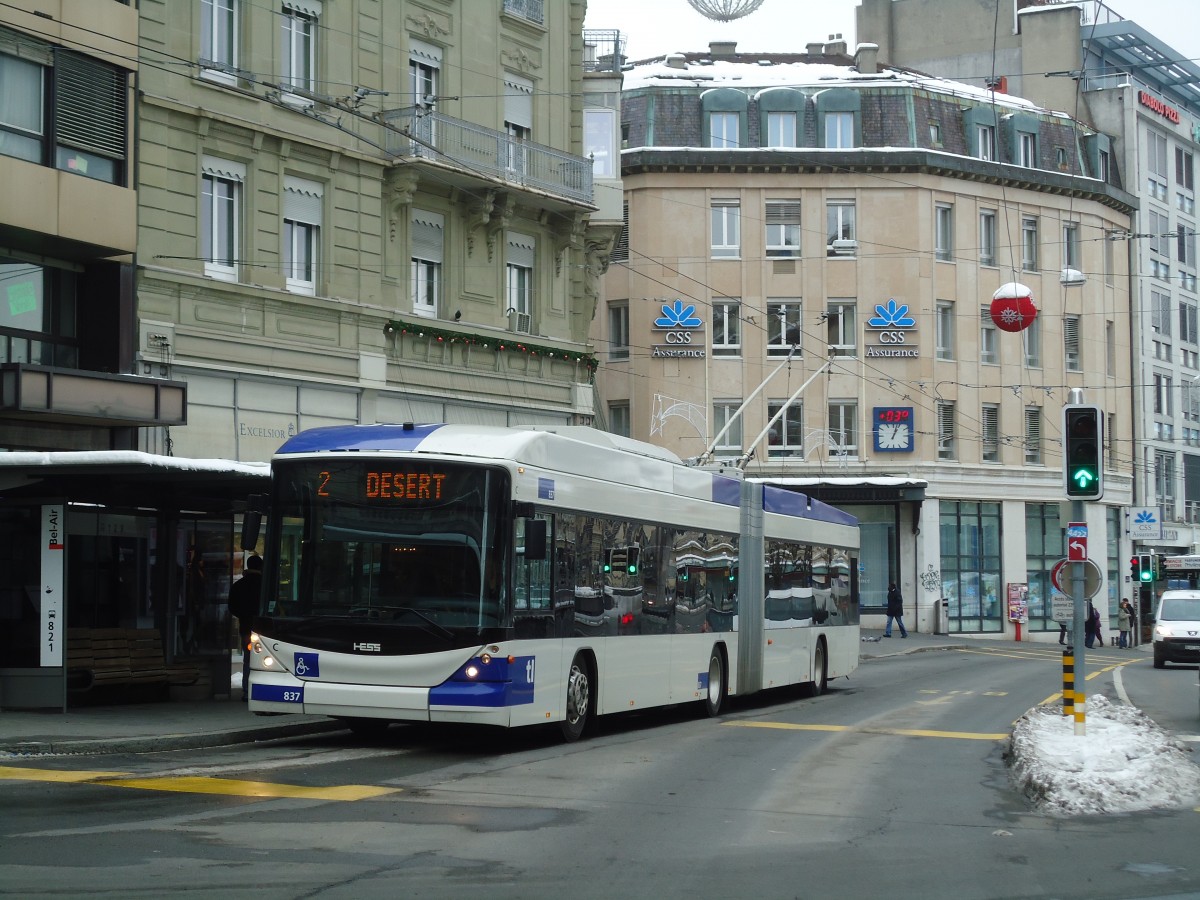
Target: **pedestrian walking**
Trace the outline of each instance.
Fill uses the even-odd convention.
[[[1103,638],[1101,632],[1101,619],[1099,611],[1095,608],[1093,604],[1089,601],[1087,605],[1087,617],[1085,621],[1085,648],[1092,648],[1098,640],[1101,646],[1103,646]]]
[[[242,700],[247,702],[249,691],[250,651],[249,643],[253,620],[258,613],[260,600],[263,560],[257,555],[251,555],[246,561],[242,577],[231,586],[228,602],[230,613],[237,617],[241,649],[243,654],[242,689]]]
[[[1066,622],[1059,622],[1060,628],[1060,632],[1058,642],[1061,645],[1065,645],[1068,630]]]
[[[1118,624],[1119,636],[1118,647],[1124,649],[1130,646],[1130,633],[1133,617],[1133,609],[1128,599],[1122,599],[1118,611]]]
[[[902,638],[907,638],[908,634],[903,622],[903,601],[901,593],[895,582],[890,582],[887,596],[887,618],[883,637],[892,637],[892,631],[893,619],[898,626]]]

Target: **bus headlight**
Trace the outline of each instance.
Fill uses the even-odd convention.
[[[468,665],[464,670],[465,676],[470,679],[474,679],[478,677],[479,673],[479,669],[474,665]]]

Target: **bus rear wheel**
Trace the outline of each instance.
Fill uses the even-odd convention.
[[[813,680],[804,685],[805,694],[810,697],[815,697],[824,693],[827,687],[827,649],[823,640],[818,640],[813,653]]]
[[[561,732],[565,742],[576,742],[583,734],[588,722],[591,703],[591,686],[588,666],[583,657],[577,655],[573,660],[568,676],[564,717],[560,724]]]
[[[707,690],[703,703],[705,711],[708,717],[715,717],[719,715],[725,702],[725,693],[724,660],[719,648],[713,648],[708,669]]]

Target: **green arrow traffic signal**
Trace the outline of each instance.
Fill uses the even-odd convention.
[[[1071,479],[1076,486],[1079,492],[1087,492],[1096,481],[1096,474],[1094,470],[1086,467],[1075,468],[1072,474]]]

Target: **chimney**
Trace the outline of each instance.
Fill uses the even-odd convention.
[[[710,43],[710,56],[717,57],[732,56],[736,54],[736,41],[714,41]]]
[[[665,58],[665,63],[668,67],[680,69],[686,69],[686,56],[682,53],[670,53]]]
[[[873,43],[861,43],[856,47],[855,62],[858,72],[862,74],[878,74],[878,45]]]
[[[811,42],[806,45],[806,52],[808,55],[819,56],[823,54],[824,50],[824,44],[821,42]]]
[[[839,33],[829,35],[829,39],[824,48],[825,55],[846,55],[848,50],[846,41],[842,40],[842,35]]]

